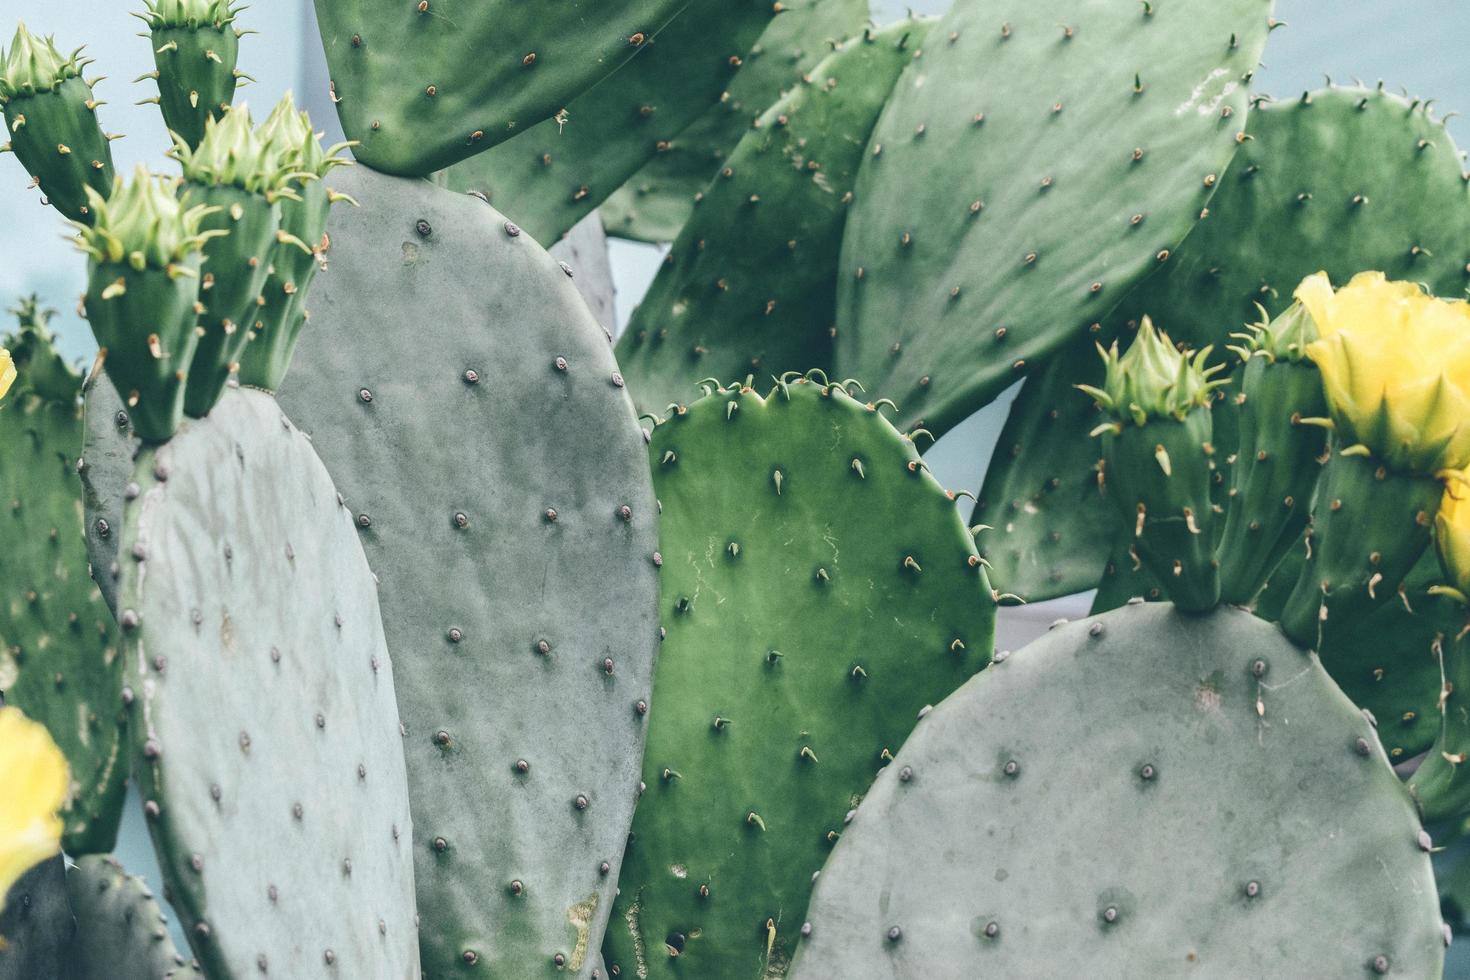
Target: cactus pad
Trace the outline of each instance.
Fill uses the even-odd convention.
[[[733,377],[830,366],[840,243],[852,200],[852,188],[868,137],[898,74],[919,53],[931,22],[903,21],[877,33],[853,38],[813,69],[802,83],[770,107],[744,137],[707,188],[698,210],[679,236],[630,323],[618,351],[639,407],[654,410],[681,396],[701,376]]]
[[[863,0],[798,0],[782,4],[782,14],[772,21],[744,57],[725,93],[654,156],[603,204],[602,213],[610,234],[624,238],[649,242],[673,242],[689,218],[706,184],[757,119],[790,88],[796,85],[839,42],[860,33],[869,16],[869,4]]]
[[[1446,129],[1419,104],[1375,90],[1331,87],[1288,101],[1260,105],[1250,113],[1248,135],[1210,204],[1210,215],[1171,257],[1166,276],[1153,279],[1128,298],[1113,319],[1115,332],[1145,312],[1178,342],[1222,345],[1246,323],[1259,319],[1258,301],[1272,317],[1286,309],[1300,280],[1322,269],[1338,284],[1362,269],[1381,269],[1392,278],[1426,282],[1437,295],[1454,296],[1463,291],[1470,238],[1470,189],[1463,180],[1459,155]],[[1027,380],[1009,416],[975,515],[997,529],[980,541],[998,584],[1031,600],[1085,590],[1095,585],[1111,540],[1091,466],[1098,454],[1087,433],[1095,424],[1096,410],[1069,390],[1077,382],[1097,383],[1102,374],[1090,336],[1068,346],[1038,375]],[[1234,449],[1216,438],[1223,454]]]
[[[551,116],[629,59],[687,5],[690,0],[579,0],[559,5],[554,14],[505,0],[460,5],[447,0],[316,0],[316,10],[331,77],[332,94],[346,135],[362,144],[354,151],[358,160],[382,172],[424,177],[519,134]]]
[[[606,334],[591,318],[564,269],[520,229],[472,196],[355,167],[338,181],[363,207],[338,209],[331,219],[329,265],[314,287],[313,316],[281,391],[282,404],[311,436],[344,493],[381,586],[385,628],[394,651],[415,818],[414,847],[425,973],[454,976],[471,964],[488,977],[588,976],[604,929],[636,794],[646,719],[634,707],[649,700],[657,640],[656,511],[644,446]]]
[[[69,945],[66,977],[72,980],[179,980],[202,977],[196,966],[178,952],[169,934],[166,917],[141,878],[130,876],[114,858],[94,855],[83,858],[68,871],[66,881],[72,911],[77,919],[79,940]]]
[[[413,975],[418,953],[413,904],[412,827],[390,659],[381,624],[375,587],[352,518],[307,440],[264,392],[232,388],[205,420],[189,421],[169,443],[140,453],[125,512],[120,599],[137,780],[164,877],[195,953],[209,975],[244,977],[268,970],[332,967],[342,976],[403,978]]]
[[[1204,617],[1182,615],[1169,604],[1138,604],[1059,629],[976,678],[926,717],[862,803],[818,881],[808,915],[809,934],[790,975],[794,978],[885,975],[903,979],[951,976],[1439,976],[1446,942],[1427,851],[1432,843],[1384,757],[1372,727],[1311,658],[1243,610],[1224,608]]]
[[[608,966],[625,977],[781,977],[792,951],[812,880],[843,830],[843,817],[902,743],[920,710],[943,697],[988,663],[993,643],[995,600],[954,501],[926,471],[913,445],[876,411],[831,384],[784,382],[764,398],[747,387],[715,390],[655,427],[650,456],[661,504],[662,606],[668,636],[661,650],[640,801],[605,953]]]
[[[616,293],[607,236],[599,215],[591,214],[579,221],[568,234],[549,249],[549,254],[572,269],[573,282],[589,310],[609,334],[617,329]]]
[[[121,702],[122,668],[112,617],[87,573],[87,556],[82,533],[82,488],[75,470],[84,437],[79,375],[55,354],[43,315],[34,309],[18,335],[5,339],[17,362],[18,378],[0,410],[0,496],[5,546],[0,549],[0,579],[6,591],[0,607],[0,687],[8,701],[45,725],[66,756],[73,778],[64,814],[64,847],[73,855],[110,850],[115,840],[127,773]]]
[[[447,174],[450,189],[480,193],[548,247],[607,198],[646,162],[662,151],[708,107],[715,104],[749,48],[781,9],[768,0],[692,0],[669,24],[614,73],[570,102],[555,118],[546,119],[519,136],[452,167]]]
[[[68,947],[74,942],[75,924],[68,902],[64,856],[57,855],[26,872],[0,901],[0,980],[40,980],[62,976],[63,957]]]
[[[84,431],[82,453],[77,465],[82,484],[87,555],[91,575],[108,607],[115,615],[117,590],[121,569],[117,559],[122,530],[125,488],[131,479],[134,457],[140,444],[132,431],[131,417],[109,378],[97,366],[88,377],[83,387]]]
[[[146,101],[157,101],[167,127],[190,147],[199,146],[210,120],[219,120],[230,107],[241,75],[237,67],[241,30],[234,26],[241,7],[238,0],[144,0],[145,11],[136,15],[150,27],[148,37],[154,50],[155,70],[139,78],[156,80],[159,96]]]
[[[857,184],[857,201],[844,242],[838,300],[837,368],[903,405],[906,423],[919,420],[939,434],[987,403],[1052,352],[1102,318],[1141,280],[1164,265],[1196,222],[1236,149],[1247,108],[1245,84],[1257,65],[1268,29],[1270,0],[1116,2],[1089,0],[1057,5],[1009,0],[1000,3],[958,4],[935,26],[927,55],[901,78],[871,140]]]

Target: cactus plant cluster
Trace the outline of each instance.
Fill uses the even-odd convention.
[[[958,1],[945,17],[871,26],[850,0],[618,0],[610,5],[317,0],[334,104],[350,142],[330,147],[288,93],[260,122],[236,97],[245,9],[231,0],[144,0],[168,160],[116,177],[85,58],[21,28],[0,63],[9,148],[68,226],[86,260],[84,311],[99,349],[88,375],[58,355],[39,300],[24,301],[0,359],[0,523],[0,786],[0,909],[0,977],[780,978],[1004,976],[1439,976],[1449,938],[1428,853],[1470,821],[1470,305],[1463,300],[1470,197],[1455,148],[1425,105],[1372,89],[1331,87],[1275,104],[1251,86],[1274,22],[1269,0]],[[921,448],[1024,378],[969,527],[958,498],[928,471]],[[551,246],[597,209],[622,236],[673,241],[661,271],[618,342],[598,227]],[[1013,653],[994,649],[1007,604],[1098,586],[1093,614]],[[164,882],[162,904],[111,855],[126,785],[135,787]]]

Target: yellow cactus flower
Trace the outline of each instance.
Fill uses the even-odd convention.
[[[17,372],[11,356],[8,350],[0,348],[0,398],[4,398],[11,388],[17,377]]]
[[[65,799],[69,779],[66,759],[43,726],[29,719],[16,707],[0,707],[0,825],[0,907],[12,885],[31,867],[59,853],[63,825],[58,813]]]
[[[1361,445],[1393,469],[1429,476],[1470,466],[1470,303],[1436,299],[1414,283],[1390,281],[1380,272],[1364,272],[1335,292],[1323,272],[1306,279],[1295,293],[1316,322],[1320,336],[1306,350],[1321,371],[1330,413],[1342,447]]]
[[[1450,586],[1458,592],[1462,600],[1470,594],[1470,471],[1449,479],[1436,520],[1436,537],[1441,564]]]

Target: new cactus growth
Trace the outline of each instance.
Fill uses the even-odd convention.
[[[172,153],[182,166],[184,182],[180,195],[209,209],[199,227],[216,235],[204,242],[199,299],[204,309],[198,320],[198,342],[189,367],[184,400],[184,413],[197,419],[207,414],[223,390],[250,336],[250,331],[276,248],[294,248],[310,259],[311,247],[281,228],[283,201],[303,203],[292,185],[302,174],[292,169],[301,147],[289,131],[279,128],[255,130],[248,108],[240,104],[218,120],[212,118],[206,121],[205,133],[194,150],[177,135]]]
[[[203,977],[196,965],[179,953],[167,930],[167,919],[142,879],[129,875],[114,858],[97,855],[82,858],[67,872],[66,881],[71,911],[76,918],[79,940],[68,947],[65,976],[71,980],[187,980]]]
[[[867,795],[816,883],[792,979],[882,975],[909,980],[944,976],[1439,976],[1446,942],[1427,852],[1433,844],[1389,766],[1369,721],[1342,695],[1318,663],[1247,612],[1224,607],[1206,616],[1184,616],[1167,604],[1139,604],[1058,629],[972,680],[926,717]]]
[[[1116,341],[1110,350],[1097,349],[1107,364],[1104,387],[1079,386],[1109,417],[1092,431],[1103,438],[1105,494],[1113,498],[1124,519],[1131,523],[1139,556],[1179,608],[1197,612],[1211,609],[1220,599],[1219,573],[1214,557],[1214,516],[1211,498],[1211,457],[1214,452],[1211,404],[1228,379],[1211,379],[1221,367],[1206,367],[1211,349],[1183,354],[1145,317],[1126,354],[1120,355]]]
[[[91,220],[86,187],[104,195],[110,193],[115,178],[109,140],[98,124],[93,86],[81,73],[92,60],[82,57],[81,48],[65,56],[50,37],[41,38],[29,32],[23,23],[19,25],[10,47],[0,58],[0,99],[9,140],[0,150],[11,150],[39,185],[47,200],[69,219],[84,222]]]
[[[564,110],[515,137],[447,170],[449,188],[480,193],[544,245],[551,246],[585,215],[592,212],[646,162],[661,152],[718,97],[741,63],[741,57],[773,20],[786,16],[782,5],[764,0],[691,0],[661,32],[621,68],[567,104]]]
[[[863,0],[797,0],[782,3],[780,16],[773,19],[750,50],[741,57],[738,71],[719,99],[669,141],[602,205],[601,213],[611,235],[650,242],[672,242],[686,223],[711,177],[763,113],[823,59],[837,43],[860,34],[869,17],[869,5]]]
[[[205,243],[228,232],[203,229],[203,222],[215,209],[177,196],[174,181],[151,174],[140,165],[127,185],[119,177],[109,200],[89,188],[88,192],[94,214],[91,226],[78,223],[78,247],[89,256],[85,313],[100,346],[104,367],[129,409],[137,435],[146,442],[163,442],[174,433],[182,416],[186,377],[199,339],[194,327],[199,316],[200,266]]]
[[[140,453],[125,513],[119,622],[123,628],[135,773],[165,881],[195,953],[208,975],[238,977],[315,966],[350,978],[412,976],[418,955],[413,898],[413,840],[392,671],[375,589],[352,518],[308,441],[264,392],[229,390],[207,419],[187,421],[172,441]]]
[[[356,159],[382,172],[425,177],[520,134],[565,108],[576,96],[610,74],[652,40],[689,0],[572,0],[551,14],[506,0],[456,6],[446,0],[365,0],[359,3],[317,0],[316,9],[331,76],[331,92],[347,136],[360,142]],[[736,0],[735,6],[767,4],[767,0]]]
[[[639,806],[605,951],[608,966],[620,976],[736,978],[785,975],[813,877],[845,829],[845,816],[898,749],[919,715],[990,662],[996,602],[953,498],[928,474],[912,442],[843,385],[785,378],[765,397],[746,385],[705,386],[706,396],[687,406],[674,405],[654,430],[649,455],[661,504],[662,600],[667,638],[661,648]]]
[[[436,977],[473,969],[492,977],[590,976],[610,909],[637,791],[655,651],[658,643],[656,509],[643,442],[607,336],[588,312],[565,269],[518,227],[477,198],[358,167],[342,172],[338,184],[363,206],[335,210],[329,229],[331,266],[315,287],[312,321],[280,392],[282,404],[310,436],[342,490],[380,584],[406,740],[424,971]],[[393,324],[365,339],[363,323]]]
[[[274,392],[287,373],[297,340],[307,317],[305,302],[318,268],[325,262],[327,217],[333,204],[351,199],[330,188],[325,181],[334,168],[351,164],[342,154],[351,143],[324,146],[306,111],[298,111],[288,92],[262,127],[260,136],[283,153],[286,167],[296,175],[293,195],[285,195],[280,202],[280,233],[268,256],[268,270],[259,306],[248,319],[251,337],[239,356],[240,383]]]
[[[1321,336],[1306,349],[1321,372],[1330,418],[1317,421],[1333,431],[1332,455],[1321,476],[1313,513],[1312,547],[1295,588],[1282,613],[1282,627],[1296,642],[1315,647],[1329,617],[1356,617],[1392,598],[1429,543],[1446,475],[1470,465],[1470,303],[1435,299],[1414,283],[1389,281],[1380,273],[1362,273],[1335,293],[1325,276],[1309,278],[1297,293],[1314,318]]]
[[[1248,334],[1236,335],[1241,345],[1233,349],[1245,364],[1235,396],[1241,420],[1233,479],[1217,554],[1221,568],[1222,601],[1249,605],[1306,527],[1322,458],[1327,446],[1327,431],[1313,423],[1327,415],[1320,373],[1306,355],[1307,346],[1318,338],[1316,324],[1307,308],[1297,301],[1279,318],[1253,326]]]
[[[149,28],[156,69],[136,80],[155,79],[159,95],[143,101],[158,103],[169,131],[190,147],[197,147],[206,135],[208,121],[221,119],[230,109],[237,85],[244,76],[237,67],[239,39],[247,32],[234,26],[240,8],[238,0],[144,0],[146,11],[136,14]]]
[[[906,20],[842,44],[759,118],[710,182],[690,223],[683,229],[618,345],[620,359],[641,409],[661,408],[703,376],[729,377],[831,366],[839,248],[853,197],[853,185],[868,137],[901,70],[920,55],[931,21]]]
[[[83,439],[80,375],[57,354],[47,324],[51,314],[32,297],[19,306],[20,330],[4,339],[17,364],[17,380],[0,409],[0,495],[7,503],[2,513],[5,547],[0,549],[0,582],[5,583],[7,601],[0,605],[0,687],[9,703],[45,725],[64,752],[70,769],[63,814],[66,848],[72,855],[111,850],[114,843],[127,773],[120,697],[122,668],[112,618],[88,576],[80,513],[82,491],[75,468]]]

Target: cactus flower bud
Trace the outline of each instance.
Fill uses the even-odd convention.
[[[1436,519],[1436,539],[1441,564],[1450,587],[1459,593],[1458,598],[1464,603],[1470,595],[1470,471],[1449,480]]]
[[[1307,353],[1321,371],[1331,417],[1341,447],[1363,446],[1391,469],[1430,476],[1470,466],[1470,302],[1435,299],[1414,283],[1389,281],[1381,272],[1364,272],[1335,292],[1321,272],[1303,281],[1296,294],[1318,325],[1321,337],[1307,346]]]
[[[31,867],[59,853],[62,822],[58,814],[67,794],[68,768],[64,756],[43,726],[27,718],[17,707],[0,708],[0,773],[4,774],[5,792],[0,794],[0,907],[11,886]]]

